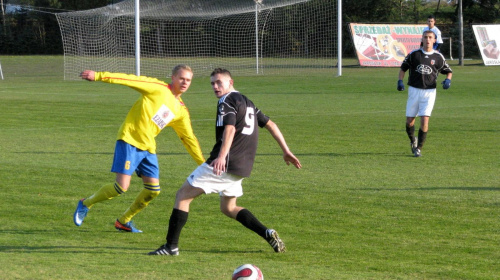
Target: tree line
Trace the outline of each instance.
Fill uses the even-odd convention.
[[[121,2],[118,0],[0,0],[1,11],[0,32],[0,55],[10,55],[63,54],[63,47],[60,31],[54,13],[91,9]],[[432,14],[436,16],[438,26],[446,37],[458,38],[458,6],[455,0],[365,0],[347,1],[342,2],[343,14],[343,44],[344,56],[353,56],[354,52],[348,26],[348,22],[369,23],[406,23],[425,24],[428,15]],[[465,55],[478,55],[476,43],[473,38],[471,24],[500,23],[500,0],[462,0],[464,25],[464,43],[466,51]]]

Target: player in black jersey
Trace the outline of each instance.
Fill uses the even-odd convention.
[[[422,39],[423,47],[408,54],[402,64],[399,73],[399,77],[397,89],[402,92],[404,89],[403,79],[406,71],[409,70],[409,74],[408,83],[409,87],[408,92],[408,97],[406,109],[406,131],[410,140],[412,152],[415,157],[420,157],[422,148],[425,142],[427,134],[429,120],[435,103],[437,78],[439,73],[446,75],[446,79],[442,83],[445,90],[451,86],[452,70],[446,62],[442,54],[433,49],[433,45],[436,41],[436,34],[430,30],[424,31]],[[416,116],[421,116],[420,126],[417,139],[414,134],[415,130],[414,124]]]
[[[258,127],[265,127],[278,143],[283,152],[283,158],[287,165],[292,164],[297,168],[301,168],[300,162],[289,149],[281,132],[276,124],[265,115],[246,97],[234,89],[231,75],[228,70],[217,68],[211,73],[211,84],[218,101],[216,124],[216,142],[208,160],[197,168],[187,179],[183,186],[178,190],[173,210],[170,217],[168,230],[166,238],[166,243],[156,250],[149,253],[151,255],[178,255],[178,243],[181,231],[187,221],[190,203],[201,194],[220,193],[220,209],[227,216],[236,220],[265,239],[273,248],[275,252],[285,252],[285,246],[275,230],[266,227],[248,210],[237,205],[236,201],[243,193],[241,184],[243,179],[250,176],[256,153],[258,138]]]

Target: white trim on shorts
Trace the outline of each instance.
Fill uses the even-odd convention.
[[[408,97],[406,109],[406,117],[431,116],[435,101],[436,97],[436,89],[421,89],[409,86],[408,93]]]
[[[203,189],[206,194],[214,193],[218,193],[222,196],[235,197],[239,197],[243,195],[242,184],[244,177],[239,176],[224,172],[219,176],[213,173],[213,167],[207,164],[208,163],[204,163],[199,166],[188,176],[187,181],[191,186]]]

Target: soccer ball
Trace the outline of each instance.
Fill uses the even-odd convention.
[[[257,266],[250,264],[244,264],[235,269],[232,275],[232,280],[264,280],[264,277],[261,271]]]

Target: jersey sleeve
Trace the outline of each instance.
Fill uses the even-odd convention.
[[[401,70],[405,72],[409,69],[410,69],[411,65],[411,53],[407,55],[403,61],[400,67]]]
[[[186,110],[183,113],[183,117],[176,121],[169,124],[174,130],[178,136],[184,146],[188,152],[198,165],[199,165],[206,161],[202,153],[200,144],[193,131],[189,113],[186,107],[183,107],[182,110]]]
[[[437,35],[436,42],[438,44],[443,44],[442,34],[440,30],[436,27],[435,29],[436,29],[435,31]]]
[[[256,107],[257,114],[256,112],[257,117],[258,125],[260,128],[266,127],[265,126],[268,122],[270,118],[257,108]]]
[[[143,76],[138,76],[131,74],[116,73],[104,72],[95,72],[95,81],[100,81],[113,84],[118,84],[127,86],[136,90],[142,94],[146,94],[159,91],[168,85],[164,82],[157,79]]]
[[[234,100],[228,98],[223,102],[219,103],[218,107],[219,113],[222,118],[223,122],[222,123],[223,126],[228,125],[235,125],[236,123],[236,118],[237,110],[235,102],[231,102]]]
[[[444,59],[443,57],[443,66],[440,70],[440,73],[444,75],[449,74],[447,73],[452,73],[452,70],[448,64]]]

